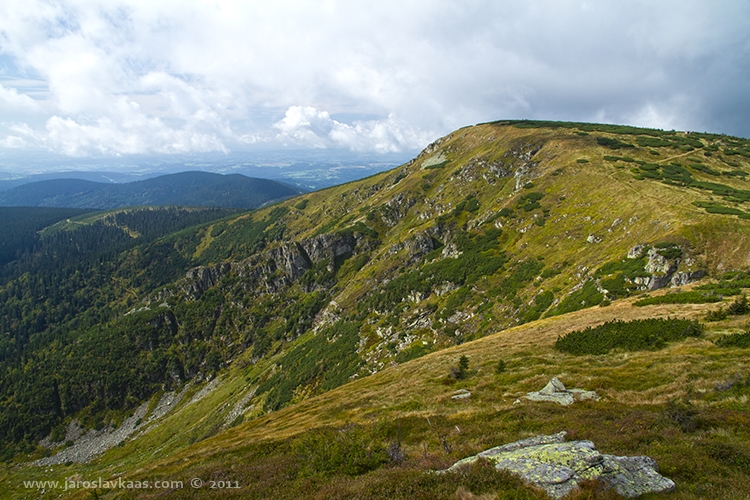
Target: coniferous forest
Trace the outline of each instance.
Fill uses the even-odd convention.
[[[167,373],[181,370],[172,351],[173,318],[145,313],[125,315],[130,301],[118,301],[118,297],[136,297],[183,275],[191,263],[169,242],[155,242],[161,236],[236,213],[230,209],[207,208],[191,209],[172,207],[133,209],[104,213],[76,209],[8,208],[0,208],[3,238],[0,274],[0,362],[0,439],[5,445],[20,443],[29,446],[61,421],[67,415],[89,407],[93,416],[104,409],[119,410],[147,396],[167,380]],[[201,363],[206,352],[200,351],[194,354]]]

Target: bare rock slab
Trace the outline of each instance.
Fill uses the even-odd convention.
[[[626,457],[602,454],[597,451],[593,442],[585,440],[565,442],[565,431],[556,434],[537,436],[486,450],[476,455],[457,462],[449,468],[438,473],[454,472],[466,465],[481,459],[486,460],[499,470],[505,470],[517,475],[530,484],[544,490],[552,499],[560,499],[579,488],[579,482],[586,480],[598,480],[608,489],[612,489],[620,495],[629,498],[634,498],[647,493],[672,491],[675,487],[675,483],[659,474],[656,462],[648,456]]]

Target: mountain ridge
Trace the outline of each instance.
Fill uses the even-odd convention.
[[[108,209],[128,206],[157,205],[220,206],[232,208],[256,208],[266,203],[300,194],[301,190],[277,181],[247,177],[240,174],[216,174],[198,171],[188,171],[124,183],[106,183],[75,179],[55,179],[38,181],[21,185],[0,193],[0,206],[38,206],[99,209]]]

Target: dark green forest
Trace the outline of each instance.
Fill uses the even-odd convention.
[[[188,248],[180,247],[181,230],[222,218],[236,212],[230,209],[197,209],[165,207],[156,209],[131,209],[105,214],[91,214],[62,229],[39,231],[46,225],[81,214],[81,210],[61,209],[2,209],[9,217],[4,219],[6,248],[13,241],[17,247],[5,254],[7,259],[0,268],[0,402],[0,441],[6,446],[13,445],[29,446],[70,414],[86,409],[94,421],[87,424],[101,425],[102,410],[120,410],[131,407],[166,384],[195,372],[211,351],[202,344],[189,346],[178,355],[174,349],[177,322],[173,315],[151,310],[126,314],[139,297],[181,276],[193,265]],[[186,318],[186,336],[202,337],[201,325],[193,325]],[[11,446],[4,455],[14,452]],[[168,233],[173,239],[162,239]],[[203,300],[196,307],[204,307]]]
[[[34,207],[0,207],[0,232],[3,236],[0,240],[0,267],[21,257],[22,254],[31,249],[38,240],[37,232],[61,220],[84,214],[91,211],[82,209]]]

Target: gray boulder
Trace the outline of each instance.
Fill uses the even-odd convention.
[[[656,462],[648,457],[623,457],[601,454],[597,451],[593,442],[584,440],[565,442],[565,431],[550,435],[541,435],[489,449],[478,454],[459,461],[449,468],[437,473],[441,474],[459,471],[462,467],[482,459],[494,465],[495,469],[508,471],[519,476],[525,481],[543,490],[553,499],[560,499],[579,488],[579,482],[586,480],[599,480],[605,489],[610,489],[627,498],[634,498],[647,493],[672,491],[675,487],[675,483],[659,474]]]
[[[571,404],[578,400],[590,399],[599,400],[599,396],[593,391],[588,391],[576,388],[572,389],[567,389],[557,377],[553,377],[544,388],[539,391],[531,392],[527,394],[526,399],[533,401],[549,401],[566,406]]]

